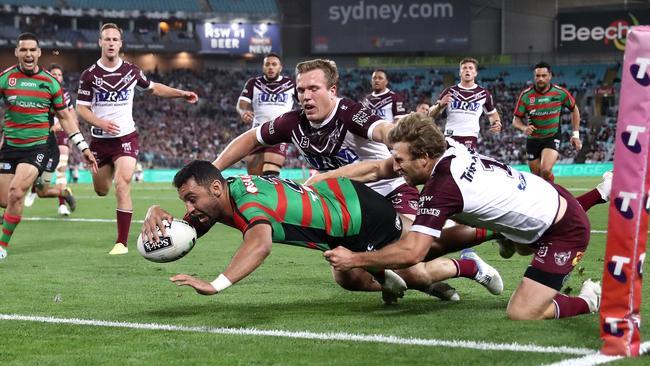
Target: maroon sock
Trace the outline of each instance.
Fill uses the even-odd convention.
[[[594,188],[594,189],[581,195],[576,198],[582,207],[584,211],[588,211],[592,207],[598,204],[605,203],[606,201],[602,199],[600,192]]]
[[[117,209],[116,208],[118,237],[116,243],[121,243],[127,246],[128,237],[131,221],[132,215],[132,211],[126,210]]]
[[[59,205],[64,205],[65,203],[65,201],[62,195],[59,195],[58,197]]]
[[[553,301],[555,305],[556,310],[555,319],[570,317],[582,314],[590,313],[589,307],[586,300],[576,296],[574,297],[570,297],[559,293],[554,297]]]
[[[32,185],[31,189],[31,193],[36,193],[36,186],[34,185]]]
[[[456,267],[457,271],[455,277],[464,277],[473,279],[477,275],[478,269],[476,264],[473,260],[465,259],[455,259],[451,258],[452,261]]]

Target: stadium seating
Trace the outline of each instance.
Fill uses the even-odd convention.
[[[5,0],[1,3],[6,4],[19,6],[26,5],[31,6],[52,7],[56,7],[60,6],[60,5],[59,1],[55,0]]]
[[[279,13],[277,4],[275,0],[240,0],[236,1],[228,0],[207,0],[214,12],[221,13],[258,14],[270,14],[274,15]]]
[[[202,11],[197,0],[187,0],[183,1],[167,0],[141,0],[137,1],[125,0],[113,0],[109,2],[101,0],[66,0],[70,7],[88,9],[106,9],[129,10],[154,11],[175,11],[198,12]]]

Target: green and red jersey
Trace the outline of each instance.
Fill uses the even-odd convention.
[[[527,115],[530,124],[534,125],[537,129],[527,138],[537,138],[535,139],[550,137],[558,133],[560,124],[560,116],[562,108],[565,107],[572,111],[575,107],[575,100],[568,90],[552,83],[550,89],[544,93],[540,93],[533,87],[525,89],[520,95],[515,108],[514,115],[522,119]]]
[[[31,75],[24,74],[16,64],[0,74],[0,98],[4,99],[6,109],[3,130],[5,141],[9,146],[20,148],[28,148],[47,143],[50,127],[49,113],[53,110],[58,111],[66,108],[62,87],[56,79],[41,67],[38,73]]]
[[[261,223],[270,224],[272,228],[272,241],[321,250],[330,249],[330,244],[337,244],[344,238],[359,235],[362,223],[361,206],[358,194],[350,180],[344,178],[330,179],[306,187],[291,181],[267,176],[238,176],[227,179],[234,210],[234,226],[244,234],[251,226]]]

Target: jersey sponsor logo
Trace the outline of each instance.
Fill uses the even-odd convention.
[[[95,93],[95,102],[115,102],[128,101],[130,94],[130,89],[124,89],[126,90],[115,91],[103,92],[99,92]]]
[[[289,99],[289,95],[286,93],[268,93],[264,92],[259,94],[258,99],[259,103],[286,103]]]
[[[242,176],[241,179],[248,193],[255,194],[259,192],[259,190],[255,184],[250,176]]]
[[[78,92],[78,94],[90,96],[88,95],[91,95],[90,91],[81,89],[79,89]]]
[[[518,189],[522,191],[525,190],[527,186],[527,182],[525,177],[523,174],[519,174],[519,183],[517,187]]]
[[[352,116],[352,121],[356,123],[361,126],[365,125],[369,119],[370,115],[363,110],[361,110]]]
[[[434,197],[432,196],[426,195],[422,195],[419,199],[419,207],[423,207],[424,203],[433,200]]]
[[[449,104],[449,110],[460,110],[476,112],[477,110],[478,112],[481,107],[481,103],[475,102],[471,102],[455,100],[452,100]]]
[[[121,145],[124,152],[130,152],[132,151],[132,147],[131,142],[124,142],[126,143],[122,143]]]
[[[386,112],[382,109],[378,109],[373,111],[374,114],[382,118],[382,119],[386,117]]]
[[[462,174],[460,178],[460,179],[464,179],[468,181],[468,182],[472,182],[474,178],[474,174],[476,171],[476,164],[478,160],[478,158],[475,154],[471,157],[472,161]]]
[[[37,87],[37,84],[35,82],[27,81],[21,81],[20,86],[21,87],[28,87],[33,88]]]
[[[358,155],[351,149],[344,148],[338,151],[336,155],[332,156],[311,155],[307,154],[304,155],[308,162],[314,169],[319,170],[329,170],[338,168],[345,165],[351,164],[359,159]]]
[[[419,209],[418,207],[417,215],[425,215],[438,217],[440,214],[440,210],[438,209],[432,208],[428,208],[420,207]]]
[[[569,252],[561,252],[555,253],[554,257],[555,263],[559,266],[564,266],[568,261],[571,256],[571,251],[567,251]]]
[[[126,75],[120,80],[125,83],[123,84],[128,84],[129,82],[135,78],[135,76],[129,73],[129,74]]]
[[[49,104],[40,102],[26,101],[18,99],[13,99],[15,100],[10,100],[15,103],[13,104],[24,108],[42,108],[49,107]]]
[[[10,77],[8,80],[9,86],[12,87],[16,86],[17,82],[17,79],[13,77]]]

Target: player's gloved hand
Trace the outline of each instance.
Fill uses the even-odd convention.
[[[196,292],[202,295],[213,295],[218,293],[216,289],[210,283],[186,274],[177,274],[179,275],[172,276],[169,280],[179,286],[189,286],[194,288]]]
[[[162,221],[165,220],[170,223],[173,221],[173,216],[168,212],[163,209],[157,205],[152,205],[148,210],[145,218],[143,224],[141,231],[142,237],[150,241],[159,242],[160,239],[158,233],[158,228],[163,236],[168,236],[165,230],[165,226]]]

